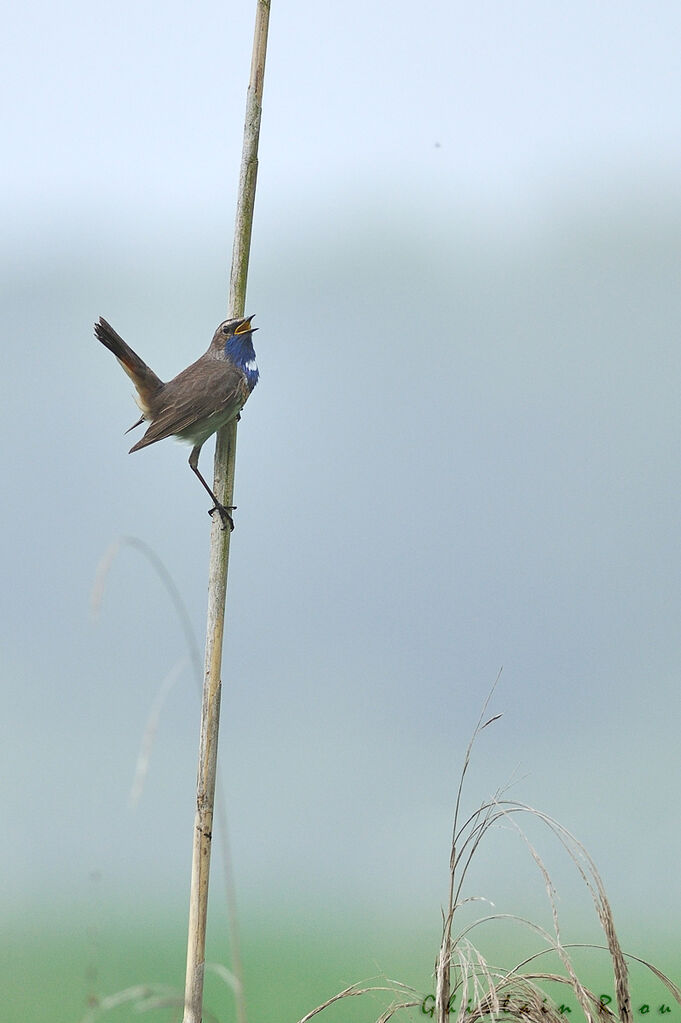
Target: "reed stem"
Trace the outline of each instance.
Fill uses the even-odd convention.
[[[221,669],[230,542],[230,531],[222,529],[220,516],[215,515],[211,529],[206,646],[197,781],[197,803],[195,820],[188,932],[187,964],[183,1023],[201,1023],[202,1016],[208,896],[217,760],[221,690]],[[270,0],[257,0],[253,50],[246,106],[241,169],[238,195],[228,303],[228,318],[244,316],[246,290],[258,165],[257,154],[260,128]],[[235,420],[217,433],[214,472],[214,492],[225,507],[233,504],[237,425]]]

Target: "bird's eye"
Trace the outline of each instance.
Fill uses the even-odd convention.
[[[224,326],[220,329],[222,329],[222,333],[226,335],[229,334],[229,328],[228,326]]]

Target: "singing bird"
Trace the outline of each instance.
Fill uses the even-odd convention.
[[[142,438],[130,449],[130,453],[171,436],[192,445],[189,465],[215,503],[208,513],[219,512],[224,528],[227,524],[233,529],[232,508],[222,505],[200,472],[198,462],[202,446],[209,437],[233,419],[238,416],[259,378],[252,338],[254,330],[251,317],[227,320],[218,326],[208,349],[200,358],[168,382],[163,382],[127,344],[102,316],[93,328],[97,339],[115,355],[123,369],[132,380],[137,393],[135,399],[143,415],[126,432],[147,421],[151,422]]]

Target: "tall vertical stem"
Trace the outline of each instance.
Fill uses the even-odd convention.
[[[230,530],[223,530],[220,516],[214,516],[211,533],[205,667],[197,780],[197,800],[194,833],[185,993],[184,1023],[201,1023],[204,985],[206,927],[218,744],[221,686],[221,668],[230,541]],[[246,288],[258,164],[257,160],[270,4],[270,0],[257,0],[253,51],[247,100],[228,305],[228,317],[244,316]],[[220,431],[216,439],[214,491],[222,504],[232,506],[233,498],[237,429],[235,420]]]

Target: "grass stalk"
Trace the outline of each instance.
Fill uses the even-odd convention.
[[[230,530],[223,530],[219,516],[214,516],[211,531],[207,625],[197,782],[197,802],[194,832],[183,1023],[201,1023],[202,1016],[208,895],[216,776],[221,690],[221,670],[230,540]],[[228,318],[244,316],[246,290],[258,163],[257,158],[270,5],[270,0],[257,0],[253,50],[248,90],[228,303]],[[214,473],[214,491],[221,503],[229,507],[233,502],[237,428],[235,421],[217,433]]]
[[[135,536],[121,536],[110,545],[98,567],[91,598],[92,611],[95,616],[99,613],[104,594],[106,580],[114,560],[122,547],[127,546],[139,552],[151,566],[163,585],[174,607],[184,635],[199,697],[201,700],[203,685],[203,675],[201,655],[186,605],[172,577],[162,560],[147,543]],[[229,834],[224,791],[221,796],[221,778],[216,779],[215,815],[223,859],[223,880],[230,938],[232,988],[235,999],[237,1023],[247,1023],[244,996],[243,972],[237,914],[236,894],[230,848]],[[178,662],[168,675],[157,693],[144,735],[138,759],[137,768],[130,796],[131,805],[135,805],[140,797],[149,763],[153,737],[161,706],[183,662]]]

